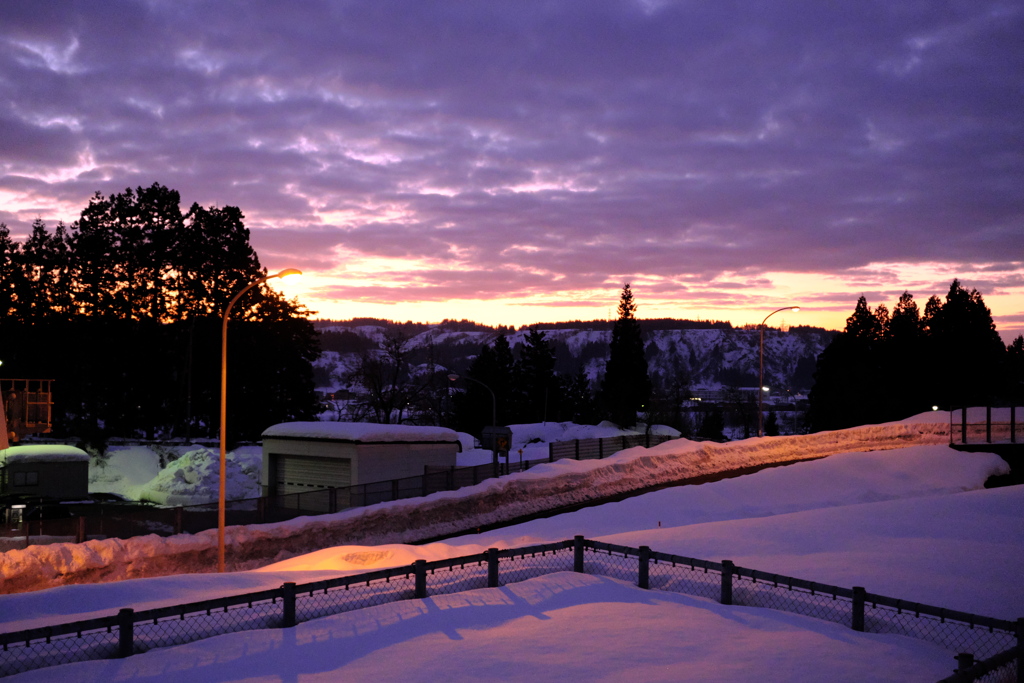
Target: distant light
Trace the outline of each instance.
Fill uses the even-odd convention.
[[[936,411],[939,410],[939,406],[935,405],[932,406],[932,411]]]
[[[770,388],[767,386],[762,386],[762,391],[766,392],[770,391]]]
[[[450,373],[447,377],[449,381],[454,382],[458,380],[459,379],[459,375],[454,373]]]

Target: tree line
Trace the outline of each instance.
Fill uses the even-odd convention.
[[[37,218],[25,243],[14,242],[6,225],[0,223],[0,357],[6,377],[54,379],[54,434],[101,446],[110,435],[161,438],[215,436],[219,429],[220,318],[232,296],[267,273],[250,245],[242,211],[236,207],[203,207],[195,203],[183,213],[178,192],[157,184],[105,196],[97,192],[71,226],[59,223],[51,230]],[[233,308],[229,355],[229,440],[255,440],[269,424],[292,419],[311,419],[317,410],[310,363],[319,356],[318,340],[305,308],[263,285],[250,290]]]
[[[944,300],[931,295],[922,312],[910,293],[905,291],[891,311],[883,303],[872,310],[862,295],[844,329],[818,357],[808,416],[810,429],[816,431],[898,420],[937,407],[944,409],[962,406],[989,405],[1024,399],[1024,336],[1017,337],[1009,346],[1004,346],[981,294],[975,289],[968,291],[954,278]]]

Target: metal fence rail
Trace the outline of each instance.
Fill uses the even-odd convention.
[[[967,407],[954,407],[949,409],[949,434],[950,444],[1011,443],[1011,444],[1024,443],[1024,426],[1019,418],[1024,417],[1024,411],[1018,411],[1019,406],[1013,404],[1006,406],[985,406],[985,422],[969,422]],[[1008,421],[993,420],[993,408],[1009,408],[1009,417]]]
[[[430,562],[418,560],[413,565],[297,585],[289,582],[276,589],[138,612],[123,608],[117,615],[0,635],[0,676],[71,662],[118,657],[239,631],[292,626],[308,620],[395,601],[503,585],[556,572],[571,571],[610,576],[645,588],[700,596],[726,604],[775,609],[826,620],[868,633],[897,633],[934,643],[958,654],[959,672],[942,683],[982,680],[1021,681],[1021,641],[1024,636],[1024,618],[1013,622],[870,594],[860,587],[844,588],[735,566],[731,561],[715,562],[587,540],[580,535],[571,540],[506,550],[490,549],[483,553]]]

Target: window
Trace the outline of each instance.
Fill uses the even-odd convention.
[[[38,486],[38,472],[34,471],[30,471],[26,472],[13,472],[13,482],[14,486]]]

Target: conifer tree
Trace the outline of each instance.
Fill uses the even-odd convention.
[[[618,318],[613,327],[609,358],[602,386],[601,397],[605,412],[613,422],[622,427],[635,426],[637,413],[643,409],[651,394],[651,385],[640,324],[635,316],[636,306],[630,286],[627,282],[622,290],[618,307]]]
[[[561,402],[561,387],[555,371],[555,354],[544,332],[531,329],[525,339],[520,354],[518,378],[519,382],[519,393],[522,409],[522,418],[527,422],[539,422],[549,419],[559,413]]]
[[[0,323],[13,321],[21,318],[19,307],[19,293],[23,286],[24,275],[21,267],[20,254],[21,246],[10,238],[10,231],[4,223],[0,223]]]
[[[968,291],[954,278],[942,306],[931,314],[928,327],[933,356],[946,369],[933,387],[937,402],[946,405],[983,405],[998,399],[1002,382],[1001,374],[1006,350],[997,332],[989,310],[976,288]]]
[[[815,382],[809,397],[808,419],[813,430],[838,429],[875,421],[879,411],[877,396],[883,381],[876,352],[882,339],[882,327],[879,316],[872,312],[865,297],[860,296],[853,313],[847,320],[845,328],[818,357]]]

